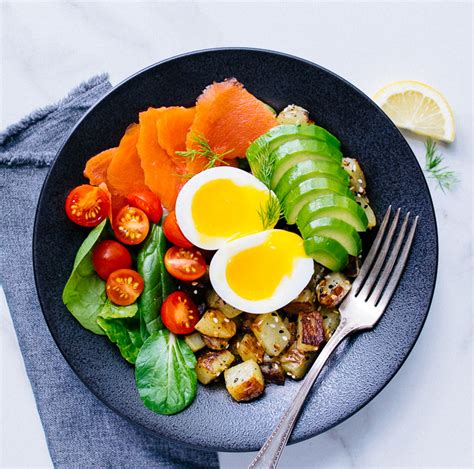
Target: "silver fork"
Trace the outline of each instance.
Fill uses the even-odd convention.
[[[410,212],[407,213],[395,242],[391,245],[400,217],[400,207],[396,212],[386,235],[392,211],[389,207],[380,226],[378,233],[355,281],[352,286],[351,290],[339,307],[341,318],[340,324],[319,355],[304,379],[290,406],[281,418],[274,430],[250,465],[249,469],[263,468],[276,469],[282,453],[291,434],[306,397],[328,359],[333,352],[344,339],[355,331],[364,330],[373,328],[384,312],[397,286],[409,255],[419,216],[416,216],[407,234]]]

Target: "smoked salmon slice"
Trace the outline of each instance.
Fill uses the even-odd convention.
[[[139,114],[140,129],[137,144],[137,148],[144,174],[144,181],[147,187],[159,197],[163,206],[170,210],[174,209],[175,204],[178,193],[185,180],[180,174],[180,171],[166,150],[160,146],[158,138],[157,123],[161,116],[167,112],[167,108],[150,108],[146,111]],[[172,139],[164,143],[171,148],[171,143]]]
[[[187,136],[186,145],[187,149],[194,149],[199,150],[200,146],[196,140],[196,136],[205,139],[213,151],[219,154],[225,154],[225,159],[230,159],[238,157],[244,157],[247,149],[251,142],[278,124],[276,118],[268,107],[245,89],[243,85],[235,79],[229,79],[222,82],[212,84],[205,89],[197,101],[194,121]],[[193,161],[187,161],[187,172],[195,174],[203,169],[207,162],[205,158],[197,158]]]
[[[156,124],[158,136],[158,143],[168,154],[175,164],[180,168],[184,170],[187,161],[182,156],[176,155],[176,151],[182,151],[186,150],[186,139],[195,115],[195,107],[190,108],[180,107],[168,107],[161,112]]]
[[[110,163],[116,152],[117,148],[112,148],[103,151],[100,153],[90,158],[87,162],[84,171],[84,176],[89,179],[89,183],[92,185],[99,185],[104,182],[107,182],[107,171]]]

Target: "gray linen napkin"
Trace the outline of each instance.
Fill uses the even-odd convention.
[[[217,454],[186,448],[160,439],[128,422],[105,406],[86,388],[69,367],[54,343],[41,312],[36,293],[32,268],[32,232],[37,199],[49,166],[70,129],[80,118],[111,86],[106,75],[99,75],[80,85],[59,103],[37,111],[0,133],[0,214],[2,222],[0,236],[0,281],[4,288],[28,374],[45,431],[52,460],[56,467],[73,468],[133,468],[152,467],[179,468],[218,467]]]

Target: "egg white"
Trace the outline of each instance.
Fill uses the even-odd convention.
[[[209,236],[201,234],[196,227],[192,215],[192,205],[195,194],[204,184],[210,181],[218,179],[225,179],[230,180],[235,184],[241,186],[250,186],[267,193],[268,188],[259,180],[251,174],[238,168],[228,167],[223,166],[214,168],[208,169],[194,176],[183,186],[178,195],[175,208],[178,225],[185,236],[191,243],[201,248],[209,250],[215,250],[220,248],[227,241],[228,237]],[[215,220],[217,226],[220,220]]]
[[[209,269],[210,280],[213,287],[217,294],[225,301],[234,307],[248,313],[261,314],[272,312],[286,305],[297,297],[309,282],[314,272],[314,262],[312,258],[306,257],[301,257],[295,258],[292,271],[290,275],[283,277],[280,283],[271,297],[264,299],[255,301],[246,299],[238,295],[230,286],[227,280],[226,271],[229,260],[235,255],[241,251],[262,244],[272,232],[281,230],[269,230],[235,239],[228,242],[217,251],[212,260]],[[254,261],[258,262],[258,258]]]

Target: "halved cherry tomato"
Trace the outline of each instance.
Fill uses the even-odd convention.
[[[81,226],[88,227],[95,227],[109,215],[110,207],[110,201],[108,195],[103,190],[98,187],[84,184],[73,189],[67,196],[65,204],[66,214],[70,220]]]
[[[173,210],[165,219],[163,223],[163,230],[166,238],[173,244],[180,247],[188,248],[193,246],[191,242],[187,240],[178,225],[175,212]]]
[[[97,273],[103,280],[107,280],[111,273],[120,269],[130,269],[132,265],[132,258],[128,250],[121,244],[113,240],[104,240],[97,244],[93,251],[92,258],[93,266]]]
[[[161,309],[161,317],[164,324],[170,331],[176,334],[186,334],[190,333],[194,330],[195,326],[199,320],[199,314],[196,306],[186,293],[179,291],[175,291],[168,296],[163,303]]]
[[[182,248],[174,246],[167,250],[164,259],[165,266],[168,272],[174,277],[183,281],[190,281],[197,280],[205,274],[207,270],[206,262],[201,251],[194,247],[188,248]]]
[[[145,213],[138,208],[127,205],[118,212],[114,225],[114,233],[118,240],[127,245],[135,245],[141,243],[147,236],[149,229],[149,222]]]
[[[142,292],[144,287],[144,281],[138,272],[130,269],[119,269],[109,275],[106,285],[106,294],[110,301],[118,305],[125,306],[129,305],[135,302],[135,301]]]
[[[127,201],[131,206],[136,207],[140,209],[145,212],[151,222],[155,223],[159,223],[163,215],[163,211],[160,199],[153,192],[149,191],[142,191],[138,192],[135,192],[127,196]]]

